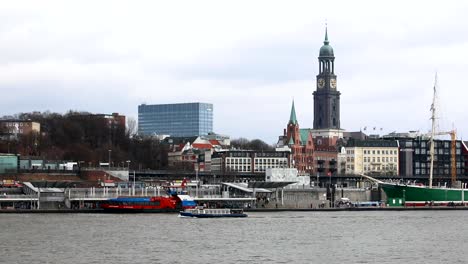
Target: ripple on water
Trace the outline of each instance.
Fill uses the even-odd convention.
[[[63,215],[38,214],[0,215],[0,222],[2,229],[2,238],[0,242],[0,254],[4,263],[63,263],[65,259],[69,263],[223,263],[354,263],[468,263],[468,258],[465,254],[465,240],[468,234],[464,221],[468,215],[467,211],[451,211],[383,212],[251,212],[246,219],[182,219],[173,214],[112,215],[90,214]]]

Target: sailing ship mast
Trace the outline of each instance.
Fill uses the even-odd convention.
[[[437,73],[436,72],[433,93],[433,101],[431,106],[431,110],[432,114],[431,115],[432,127],[430,135],[430,163],[429,188],[432,188],[433,178],[434,157],[435,153],[434,141],[434,137],[440,135],[451,135],[451,183],[453,187],[456,181],[456,130],[452,129],[451,131],[443,132],[435,132],[436,126],[436,105],[435,107],[436,102],[438,83]]]
[[[437,79],[437,72],[435,76],[435,81],[433,91],[433,101],[431,107],[431,117],[432,127],[430,137],[430,167],[429,184],[429,188],[432,188],[433,176],[434,156],[434,144],[435,124],[435,120],[436,116],[435,111],[436,95]]]

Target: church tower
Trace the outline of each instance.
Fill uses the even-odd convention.
[[[336,76],[334,70],[334,58],[335,60],[333,49],[329,44],[327,31],[327,27],[326,30],[324,44],[320,49],[318,60],[319,60],[319,73],[317,76],[317,82],[316,91],[313,92],[314,100],[314,115],[313,130],[340,130],[340,93],[337,89],[337,85]]]
[[[299,129],[299,125],[297,121],[294,103],[294,101],[293,100],[291,110],[290,119],[287,126],[287,130],[285,135],[287,140],[287,145],[292,146],[296,145],[300,145],[301,141]]]

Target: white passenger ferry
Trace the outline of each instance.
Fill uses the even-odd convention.
[[[243,211],[243,209],[238,209],[220,208],[216,209],[206,208],[202,208],[198,207],[200,208],[187,209],[183,211],[180,212],[179,216],[182,217],[208,218],[232,217],[247,217],[247,213],[246,215]]]

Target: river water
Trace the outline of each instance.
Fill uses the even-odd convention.
[[[249,213],[249,218],[229,219],[200,219],[180,218],[175,214],[138,214],[130,215],[108,214],[0,214],[0,263],[177,263],[468,263],[468,229],[466,224],[468,211],[379,211],[361,212],[287,212]]]

